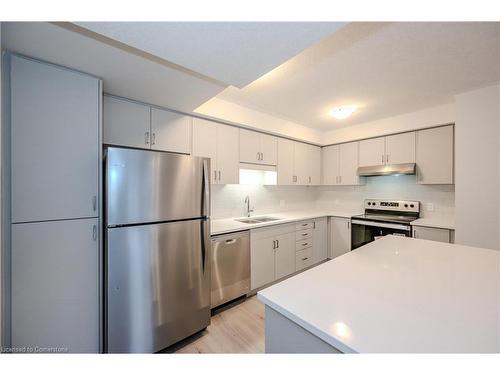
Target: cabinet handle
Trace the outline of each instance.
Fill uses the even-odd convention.
[[[307,233],[303,233],[302,236],[307,236]]]
[[[279,240],[276,240],[277,245],[276,248],[279,248]]]
[[[302,243],[302,246],[304,246],[308,245],[308,243]]]
[[[92,198],[92,203],[93,211],[95,212],[97,209],[97,197],[94,195]]]
[[[308,223],[305,223],[301,225],[303,226],[303,227],[308,225]]]
[[[264,158],[264,154],[262,151],[261,155],[261,159],[263,162]]]
[[[152,133],[152,139],[151,144],[154,145],[155,143],[155,133]]]
[[[308,177],[309,183],[311,183],[311,177],[310,176]]]
[[[219,169],[218,174],[218,179],[220,182],[221,178],[221,172]]]
[[[217,172],[218,171],[214,170],[214,179],[216,182],[217,178]]]
[[[276,240],[273,240],[273,249],[276,249]]]
[[[387,154],[386,157],[386,163],[390,162],[389,161],[389,154]]]
[[[304,261],[308,260],[308,257],[304,258],[302,258],[302,261]]]
[[[260,160],[260,152],[257,152],[256,157],[257,160]]]
[[[92,233],[92,237],[95,242],[97,239],[97,226],[95,225],[93,225]]]
[[[413,238],[417,238],[417,231],[415,228],[413,231]]]
[[[297,176],[294,175],[292,181],[292,182],[296,183],[297,181]]]
[[[339,176],[339,184],[343,183],[342,182],[342,176]]]
[[[149,145],[149,131],[145,133],[145,144],[148,145]]]
[[[381,157],[382,161],[382,164],[384,164],[384,157],[383,153]]]

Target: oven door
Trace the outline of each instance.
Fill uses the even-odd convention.
[[[352,219],[351,224],[351,249],[353,250],[386,235],[395,235],[411,237],[411,226],[402,224],[394,223],[380,222],[356,219]]]

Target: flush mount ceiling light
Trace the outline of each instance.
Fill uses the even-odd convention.
[[[350,116],[356,111],[356,107],[354,106],[341,106],[343,107],[338,107],[334,108],[329,111],[329,115],[337,119],[344,119]]]

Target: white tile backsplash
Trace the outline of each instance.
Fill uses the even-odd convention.
[[[251,215],[258,215],[276,213],[285,211],[319,209],[330,209],[363,210],[363,199],[368,198],[379,198],[416,200],[422,202],[421,217],[431,217],[436,218],[453,216],[455,196],[454,185],[417,185],[415,175],[368,177],[365,185],[357,186],[324,186],[314,187],[290,186],[223,185],[212,185],[212,219],[245,216],[245,195],[250,195],[251,205],[255,210]],[[428,210],[432,204],[434,210]]]

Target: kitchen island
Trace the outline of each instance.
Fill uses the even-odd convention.
[[[394,236],[387,236],[259,292],[258,297],[266,306],[266,353],[304,353],[327,352],[364,353],[404,352],[409,353],[479,353],[500,352],[500,251]]]

